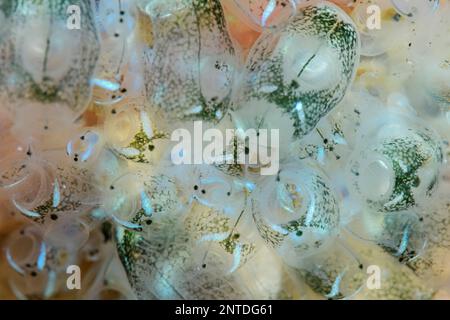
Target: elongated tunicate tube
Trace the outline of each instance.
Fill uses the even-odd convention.
[[[76,117],[84,110],[87,105],[90,95],[90,82],[99,54],[99,46],[96,32],[89,0],[28,1],[14,0],[0,2],[0,6],[4,14],[9,31],[0,41],[0,93],[11,103],[25,104],[29,101],[37,102],[43,104],[59,103],[72,111]],[[82,28],[80,23],[82,17]]]

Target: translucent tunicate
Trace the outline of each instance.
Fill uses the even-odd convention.
[[[146,177],[142,177],[130,173],[126,173],[113,181],[110,186],[108,191],[104,196],[114,198],[104,209],[113,219],[117,224],[131,231],[147,231],[151,232],[152,225],[155,220],[162,219],[166,219],[171,216],[177,217],[182,209],[183,199],[175,181],[168,176],[163,174],[157,174]]]
[[[6,259],[9,265],[15,272],[11,274],[8,280],[9,285],[12,291],[18,299],[45,298],[50,298],[54,293],[57,285],[56,281],[57,275],[55,271],[49,268],[48,261],[52,259],[51,255],[51,250],[46,243],[42,241],[42,233],[36,227],[30,226],[17,231],[17,232],[10,235],[5,248]]]
[[[158,118],[150,116],[148,112],[131,105],[122,110],[114,111],[106,118],[104,127],[106,143],[111,146],[116,153],[123,158],[138,163],[151,163],[158,159],[164,152],[169,136],[165,131],[158,129],[159,123]]]
[[[376,237],[378,244],[403,263],[409,262],[417,258],[426,249],[427,241],[427,236],[424,232],[420,218],[418,215],[411,212],[395,212],[385,215],[383,221],[382,232]]]
[[[0,45],[0,93],[10,103],[18,103],[25,104],[29,101],[40,104],[44,109],[45,103],[51,104],[55,103],[59,104],[61,109],[68,108],[72,113],[72,118],[78,116],[86,107],[90,94],[90,78],[94,70],[99,53],[99,49],[95,27],[90,9],[90,4],[88,0],[30,1],[26,2],[13,0],[1,2],[2,11],[8,22],[9,31],[6,38],[2,38]],[[77,27],[76,21],[69,20],[66,12],[71,5],[76,5],[83,13],[83,27]]]
[[[174,168],[175,177],[181,172],[185,173],[185,179],[175,178],[181,186],[185,197],[201,204],[219,211],[230,217],[237,217],[246,205],[247,193],[252,188],[251,183],[247,184],[243,181],[227,174],[213,166],[201,165],[196,166],[186,165]],[[223,201],[224,197],[227,201]]]
[[[7,245],[6,251],[6,255],[7,261],[12,268],[17,272],[21,274],[25,274],[27,267],[31,268],[31,264],[37,264],[38,257],[41,246],[41,236],[38,231],[33,228],[28,228],[19,231],[12,235],[11,235],[9,243]]]
[[[97,104],[108,105],[116,103],[120,101],[130,94],[136,93],[139,88],[138,81],[131,80],[132,78],[139,78],[141,68],[142,58],[132,50],[133,46],[137,46],[139,44],[133,41],[134,29],[136,24],[135,17],[136,12],[132,1],[122,1],[118,0],[110,1],[92,1],[95,19],[99,35],[101,47],[101,54],[96,73],[91,82],[94,86],[94,99]],[[129,75],[133,72],[133,77]]]
[[[286,263],[294,267],[298,266],[305,258],[330,244],[337,233],[340,219],[337,197],[331,187],[329,180],[318,170],[308,166],[303,167],[298,165],[290,164],[282,166],[278,175],[267,179],[259,192],[255,194],[252,204],[253,216],[257,227],[263,239],[276,250]]]
[[[363,273],[361,264],[354,255],[338,242],[336,243],[328,250],[304,260],[297,268],[299,273],[307,284],[316,292],[320,294],[325,298],[330,299],[342,299],[351,298],[364,286],[366,275]]]
[[[98,157],[101,150],[102,143],[100,134],[93,130],[85,129],[82,133],[78,133],[75,137],[68,142],[66,146],[66,153],[68,157],[72,159],[74,163],[81,163],[81,164],[94,162]]]
[[[255,250],[255,243],[251,241],[252,235],[247,228],[244,215],[239,219],[231,219],[213,209],[197,204],[193,210],[188,213],[182,221],[176,220],[169,216],[156,221],[151,225],[152,231],[144,235],[136,232],[122,230],[118,230],[118,242],[119,254],[127,272],[132,286],[138,297],[172,298],[195,297],[199,298],[244,297],[249,295],[244,286],[234,275],[247,260],[251,257]]]
[[[147,94],[151,104],[163,111],[164,115],[170,119],[187,119],[191,118],[216,121],[221,119],[225,114],[230,98],[231,84],[235,67],[235,56],[233,47],[227,31],[222,9],[219,1],[206,0],[162,0],[148,2],[142,6],[151,19],[154,37],[153,45],[148,54],[148,65],[146,69]]]
[[[305,7],[284,26],[278,29],[265,31],[255,44],[249,54],[242,82],[233,103],[234,112],[233,117],[237,127],[244,130],[250,128],[279,130],[280,141],[288,142],[302,137],[313,129],[320,119],[328,113],[342,98],[353,77],[359,57],[359,38],[352,21],[342,10],[330,4],[322,3]]]
[[[12,198],[12,202],[17,211],[38,223],[44,223],[57,220],[60,216],[75,212],[80,216],[90,208],[94,208],[98,203],[99,199],[98,190],[91,180],[86,169],[70,166],[62,166],[56,165],[46,162],[41,162],[41,169],[40,182],[37,188],[32,189],[26,193],[23,192],[14,194]]]
[[[225,276],[234,272],[245,264],[255,253],[257,246],[255,240],[256,230],[253,226],[252,220],[248,213],[244,209],[236,217],[229,217],[222,212],[208,208],[203,208],[200,206],[195,206],[191,213],[186,219],[185,224],[186,228],[190,235],[193,249],[193,263],[199,273],[207,267],[209,272],[214,272],[219,276]]]
[[[360,141],[355,151],[348,167],[348,175],[354,192],[368,207],[381,212],[402,211],[418,205],[424,205],[432,195],[436,188],[441,165],[443,161],[443,154],[440,143],[434,132],[411,119],[394,116],[390,119],[386,119],[365,133],[365,138]]]

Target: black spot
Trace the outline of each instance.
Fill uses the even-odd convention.
[[[114,190],[114,186],[112,184],[110,187],[110,190]]]
[[[52,220],[57,220],[58,218],[57,214],[51,214],[50,217]]]
[[[152,224],[152,220],[147,220],[146,223],[147,225],[151,225]]]
[[[206,268],[206,264],[202,264],[202,268]]]
[[[360,268],[362,271],[363,267],[363,264],[360,264],[359,266],[359,270]]]
[[[194,190],[198,190],[198,186],[196,185],[194,185]]]
[[[112,241],[113,233],[113,225],[109,222],[104,222],[101,226],[101,231],[103,235],[105,243],[110,241],[111,239]]]
[[[202,189],[201,192],[202,194],[206,194],[206,190],[204,189]]]
[[[38,274],[34,271],[33,270],[30,274],[32,277],[36,277],[37,275]]]
[[[420,179],[417,175],[412,182],[412,186],[416,188],[420,185]]]

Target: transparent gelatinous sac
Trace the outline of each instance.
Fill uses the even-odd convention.
[[[133,224],[141,226],[143,232],[139,232],[139,228],[131,228],[126,225],[119,226],[117,230],[118,248],[119,254],[134,289],[139,297],[177,298],[186,297],[206,298],[221,297],[245,297],[238,284],[230,275],[240,267],[252,256],[256,249],[251,232],[253,225],[241,208],[239,214],[232,216],[225,214],[224,210],[220,210],[195,202],[189,206],[184,194],[185,185],[179,185],[182,201],[172,202],[175,193],[170,194],[171,186],[158,184],[153,191],[148,189],[146,194],[148,198],[144,197],[140,201],[144,206],[132,219]],[[164,204],[168,200],[172,203],[176,203],[176,208]],[[163,201],[160,206],[148,206],[149,203],[156,204],[159,200]],[[158,207],[169,209],[165,212],[158,212]],[[198,191],[201,195],[201,188],[206,188],[206,186],[199,185]],[[219,190],[207,189],[219,195]]]
[[[219,120],[224,116],[229,104],[232,79],[235,67],[235,55],[233,46],[228,34],[222,9],[219,1],[207,0],[158,0],[149,2],[142,6],[150,17],[154,36],[153,46],[148,53],[148,64],[146,70],[147,95],[151,103],[163,111],[164,115],[170,119],[188,119]]]
[[[46,299],[50,298],[61,289],[61,285],[65,285],[66,274],[65,272],[67,266],[76,262],[76,256],[48,244],[43,239],[43,235],[41,230],[35,226],[27,226],[16,231],[10,235],[5,244],[5,254],[7,262],[12,271],[8,281],[11,289],[18,299]]]
[[[145,233],[134,232],[119,228],[117,233],[119,254],[135,292],[141,298],[193,298],[200,299],[249,297],[243,283],[234,276],[235,272],[239,272],[239,268],[252,256],[256,245],[250,241],[251,233],[244,232],[248,225],[244,223],[244,216],[239,220],[229,218],[222,213],[196,203],[190,212],[184,218],[168,216],[154,222],[151,226],[151,232]]]
[[[307,257],[323,249],[332,243],[337,233],[340,219],[340,214],[336,196],[326,176],[316,169],[308,166],[302,167],[296,164],[289,164],[282,167],[278,175],[267,179],[259,191],[254,193],[252,200],[252,211],[254,220],[260,234],[266,243],[273,247],[286,263],[295,268]]]
[[[297,9],[297,5],[306,1],[300,0],[283,0],[279,1],[275,0],[240,0],[226,1],[222,1],[223,5],[230,9],[234,13],[240,13],[244,15],[246,21],[256,30],[260,31],[265,28],[272,27],[276,27],[287,21],[290,18],[295,15]]]
[[[15,192],[11,199],[11,201],[16,210],[26,217],[40,224],[45,224],[54,222],[63,216],[70,215],[81,216],[91,209],[99,205],[99,191],[91,179],[89,172],[85,169],[69,165],[60,165],[41,160],[41,174],[33,181],[27,182],[29,188],[21,192]]]
[[[249,182],[227,174],[212,166],[204,165],[185,165],[183,166],[176,166],[173,170],[171,175],[177,180],[182,187],[182,191],[185,197],[191,202],[195,202],[207,207],[212,208],[232,218],[237,217],[246,206],[247,195],[252,191],[254,187],[253,183]]]
[[[154,116],[150,116],[148,112],[140,108],[132,106],[128,106],[122,110],[115,110],[109,114],[105,120],[104,129],[106,143],[111,147],[113,151],[121,157],[128,160],[139,163],[152,163],[158,160],[163,153],[168,143],[169,134],[159,129],[159,120]]]
[[[354,254],[347,249],[339,240],[326,250],[304,259],[295,269],[309,287],[317,293],[328,299],[346,299],[351,298],[360,291],[365,284],[367,275],[361,270],[363,266]]]
[[[193,250],[193,263],[200,273],[208,265],[210,270],[216,269],[219,274],[226,275],[235,271],[246,262],[255,250],[255,245],[251,239],[256,230],[249,214],[246,210],[247,196],[254,188],[253,184],[225,174],[213,166],[196,166],[191,173],[184,167],[179,168],[179,173],[185,173],[184,182],[179,181],[185,197],[193,201],[190,212],[185,219],[184,226],[189,235]],[[178,182],[181,178],[175,171],[174,177]]]
[[[129,173],[121,176],[114,180],[111,184],[108,191],[104,195],[104,201],[105,205],[103,209],[106,213],[110,215],[117,224],[131,232],[141,232],[139,231],[151,232],[153,221],[160,219],[165,219],[169,216],[178,216],[183,210],[183,200],[179,187],[173,179],[166,175],[162,174],[153,174],[149,176],[141,177],[135,174]]]
[[[428,236],[425,232],[422,221],[416,213],[409,211],[404,212],[394,212],[383,215],[381,231],[376,237],[377,243],[389,253],[398,259],[402,263],[407,263],[413,261],[426,250]]]
[[[393,117],[389,120],[384,121],[365,133],[365,137],[358,143],[347,168],[348,176],[352,189],[353,196],[360,200],[367,206],[375,211],[382,212],[395,212],[405,210],[420,205],[426,205],[436,188],[443,159],[443,153],[439,139],[434,132],[411,119],[400,117]]]
[[[242,209],[238,216],[230,217],[220,211],[199,205],[195,205],[185,220],[185,227],[189,234],[193,252],[193,263],[199,273],[208,267],[211,273],[213,269],[219,275],[223,276],[230,275],[247,262],[255,253],[257,249],[257,242],[255,241],[257,233],[248,210]]]
[[[85,128],[81,132],[77,132],[77,134],[71,139],[69,141],[66,146],[66,155],[73,161],[73,165],[79,165],[83,166],[86,164],[91,164],[95,162],[98,158],[102,148],[103,144],[103,140],[101,134],[94,129]]]
[[[95,27],[88,0],[28,1],[13,0],[0,2],[0,7],[8,21],[8,32],[5,32],[6,37],[0,41],[0,93],[6,96],[8,102],[29,101],[43,103],[58,103],[64,105],[73,112],[73,116],[79,115],[86,107],[90,94],[90,81],[99,53],[99,47]]]
[[[211,265],[207,265],[196,255],[201,251],[194,248],[190,236],[182,222],[171,217],[152,223],[152,231],[144,235],[121,228],[117,228],[117,243],[119,255],[124,266],[133,289],[140,299],[184,299],[188,298],[201,299],[210,299],[241,298],[248,297],[240,281],[232,275],[225,276],[218,267],[223,265],[222,261],[228,256],[223,255],[216,262],[213,258]]]
[[[141,57],[143,53],[139,48],[138,42],[133,41],[133,37],[136,23],[135,18],[136,9],[133,1],[123,1],[119,0],[107,1],[91,0],[92,4],[96,23],[100,40],[101,49],[101,53],[95,76],[92,80],[94,87],[94,101],[98,104],[109,105],[118,102],[128,95],[137,91],[142,85],[142,61]]]
[[[359,56],[359,38],[351,19],[340,9],[331,4],[321,3],[315,6],[308,6],[304,8],[283,27],[273,30],[266,30],[252,48],[246,66],[246,74],[233,102],[234,116],[237,126],[245,124],[243,129],[254,128],[279,129],[281,142],[300,138],[312,130],[323,116],[327,114],[343,97],[355,71]]]

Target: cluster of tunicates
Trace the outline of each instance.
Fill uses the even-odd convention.
[[[450,134],[450,5],[449,1],[395,0],[111,0],[0,0],[0,271],[0,298],[37,299],[433,299],[450,298],[450,169],[447,162]],[[206,159],[204,151],[213,147],[214,155]]]

